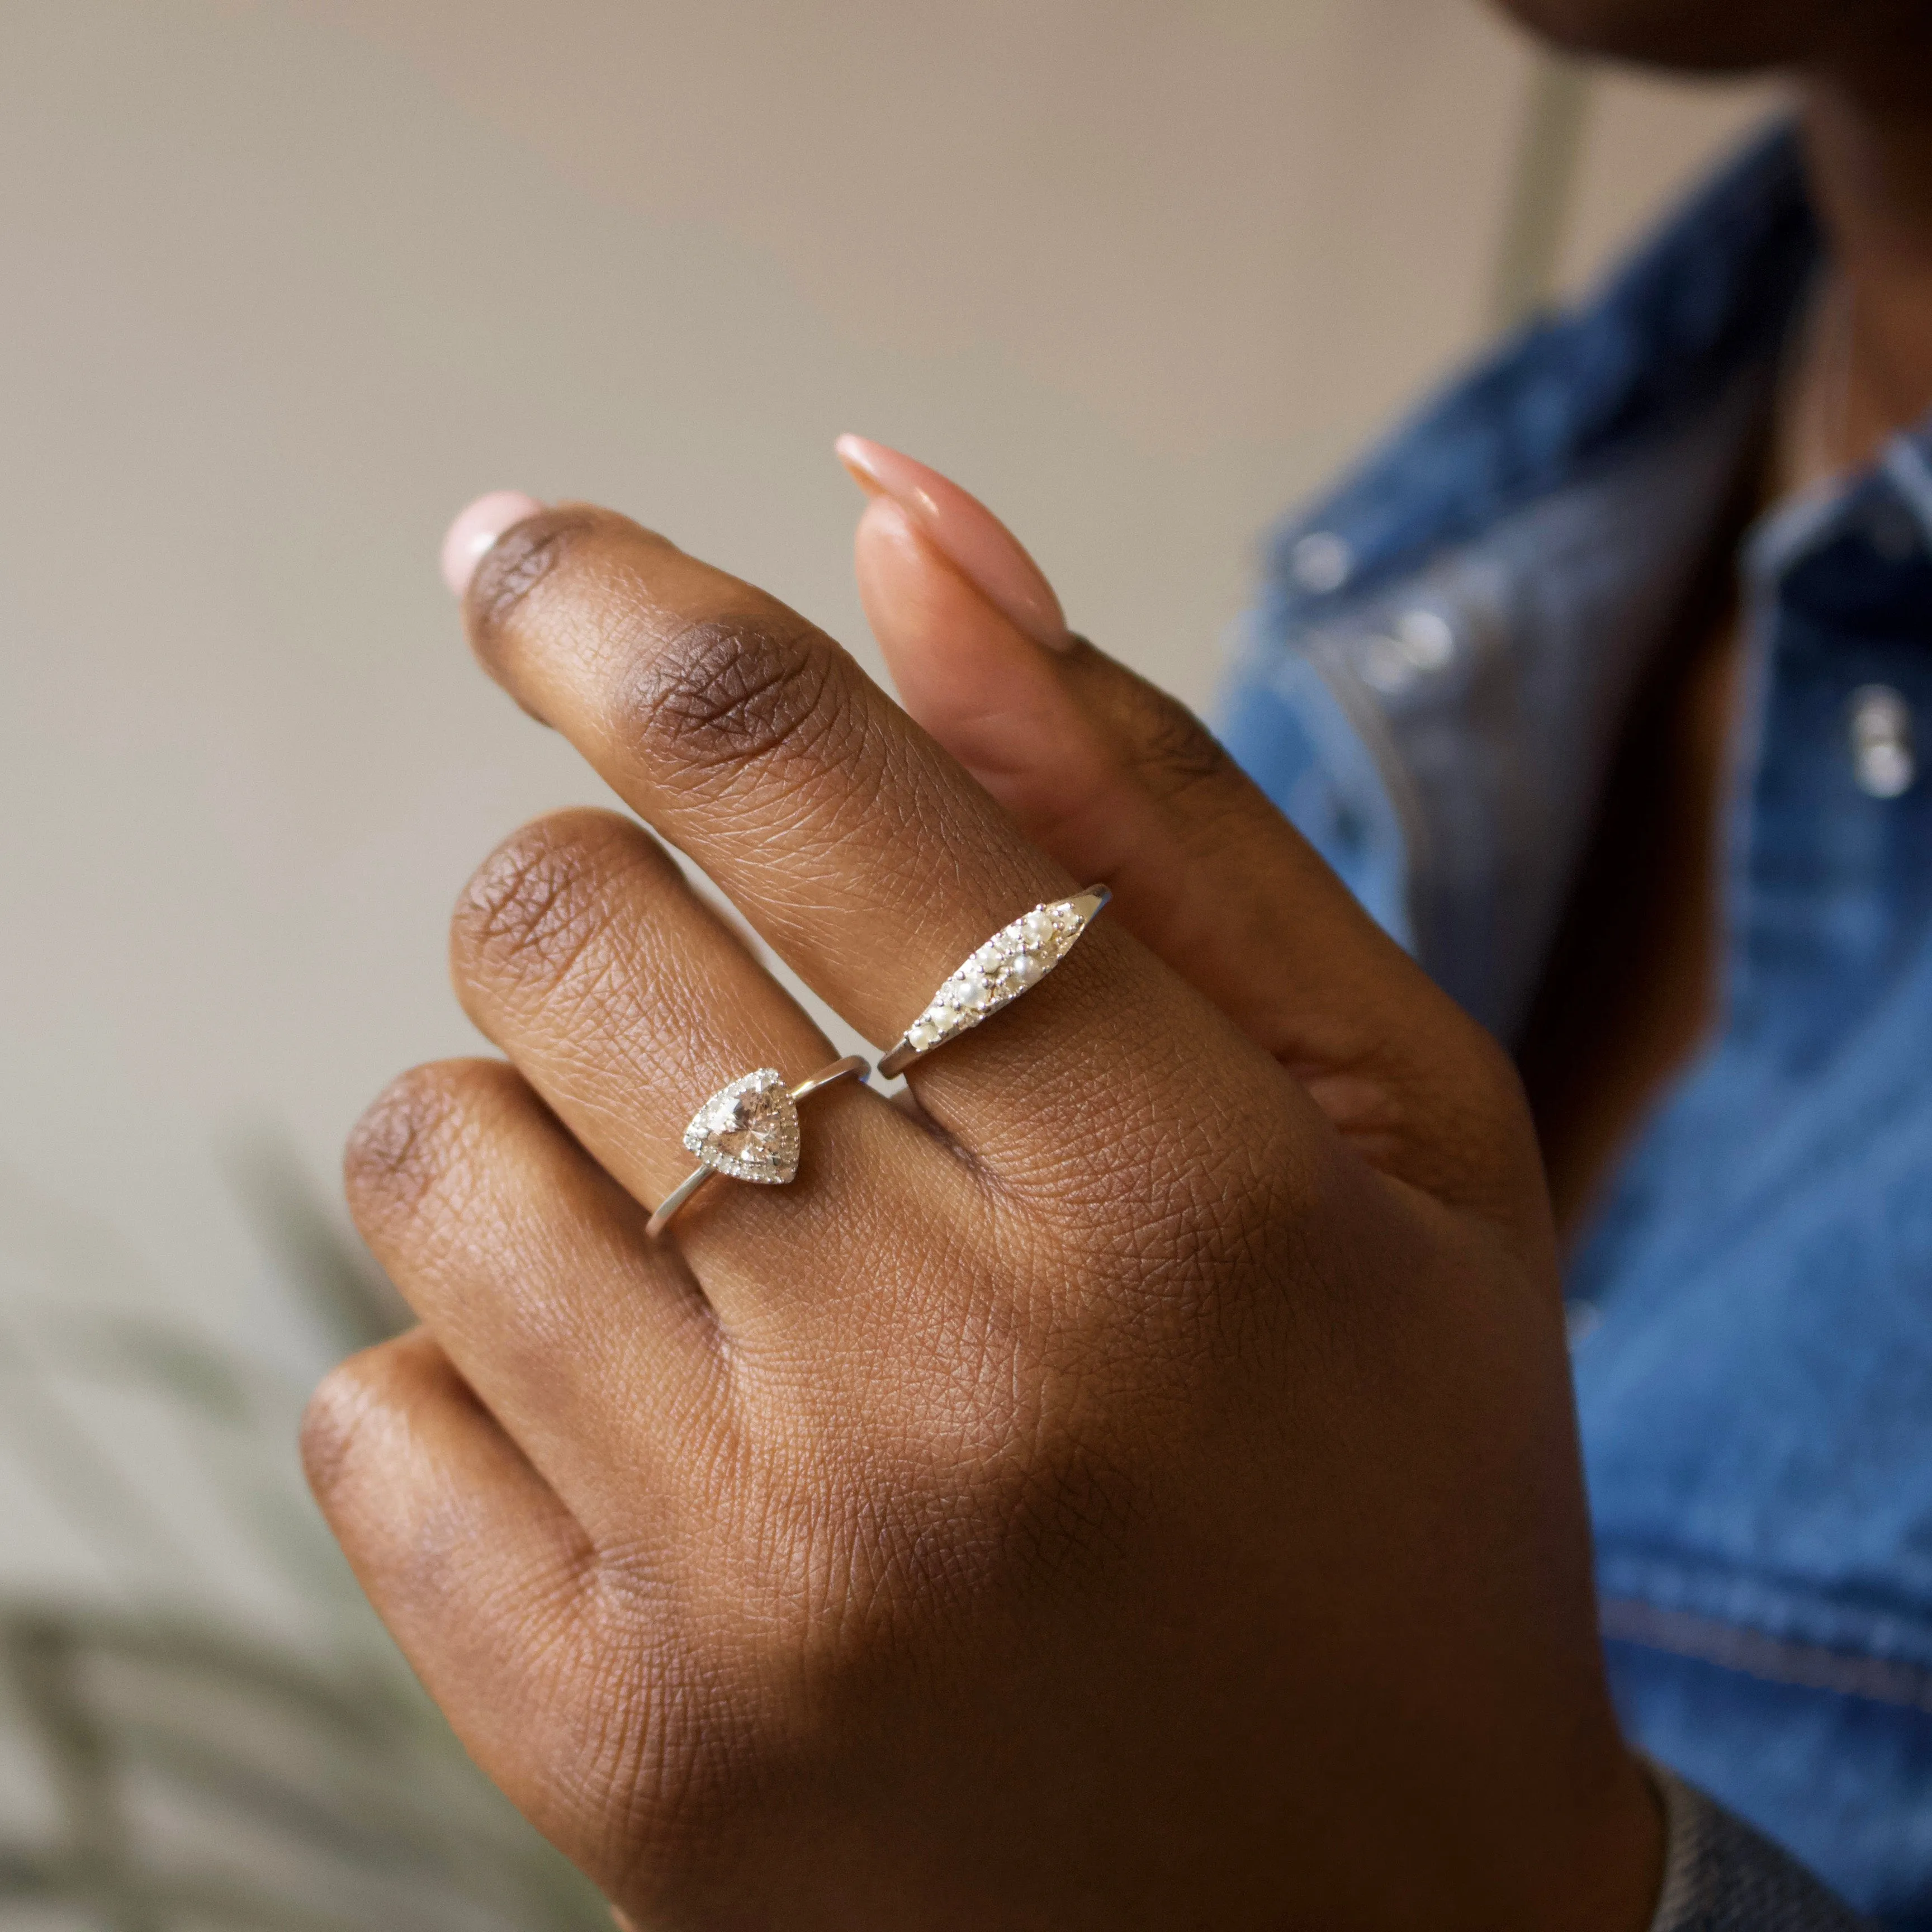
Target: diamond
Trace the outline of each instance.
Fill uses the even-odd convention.
[[[770,1184],[790,1182],[797,1172],[800,1145],[799,1117],[787,1082],[776,1069],[761,1068],[734,1080],[710,1097],[694,1114],[683,1136],[683,1145],[705,1166],[741,1180]]]

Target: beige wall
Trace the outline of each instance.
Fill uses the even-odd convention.
[[[862,646],[847,557],[855,500],[828,446],[848,426],[907,446],[985,494],[1036,549],[1082,627],[1197,702],[1209,691],[1218,636],[1243,599],[1256,531],[1480,333],[1529,68],[1512,34],[1461,0],[4,0],[1,86],[0,622],[5,936],[0,949],[0,1295],[70,1292],[54,1253],[87,1221],[121,1243],[131,1286],[260,1336],[263,1265],[233,1210],[217,1150],[260,1124],[286,1132],[325,1187],[344,1128],[392,1070],[475,1044],[444,988],[445,911],[470,867],[520,818],[598,788],[470,667],[433,568],[442,520],[482,487],[604,497],[779,592]],[[1614,79],[1597,89],[1562,275],[1572,286],[1763,102]]]

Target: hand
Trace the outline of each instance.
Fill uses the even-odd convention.
[[[460,996],[511,1062],[451,1062],[404,1076],[358,1127],[346,1167],[357,1220],[424,1325],[338,1370],[316,1395],[304,1438],[312,1482],[373,1600],[473,1753],[518,1804],[643,1927],[1526,1927],[1637,1932],[1658,1882],[1658,1820],[1604,1696],[1552,1245],[1534,1142],[1507,1062],[1389,942],[1193,727],[1087,648],[1048,656],[880,504],[861,534],[867,600],[902,683],[982,784],[794,614],[616,517],[577,507],[530,516],[488,550],[465,600],[478,653],[518,701],[565,732],[647,824],[694,858],[802,976],[872,1040],[888,1043],[980,940],[1096,862],[1119,898],[1052,978],[912,1070],[910,1110],[848,1084],[810,1103],[800,1178],[784,1189],[718,1182],[656,1244],[642,1224],[688,1165],[679,1135],[699,1100],[761,1064],[800,1078],[832,1057],[819,1033],[630,820],[581,811],[526,827],[485,862],[458,908],[452,952]]]

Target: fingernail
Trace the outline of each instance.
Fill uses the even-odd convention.
[[[976,500],[936,471],[908,456],[857,435],[842,435],[835,446],[838,458],[868,495],[885,495],[899,504],[934,546],[1021,632],[1046,647],[1064,650],[1072,642],[1060,604],[1050,584],[1018,540]]]
[[[499,490],[479,496],[457,516],[444,538],[440,554],[441,571],[452,594],[460,600],[464,595],[482,557],[508,529],[542,511],[544,506],[536,500],[520,491]]]

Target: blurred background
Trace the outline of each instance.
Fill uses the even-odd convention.
[[[308,1510],[291,1450],[301,1390],[326,1361],[394,1319],[334,1206],[336,1149],[362,1105],[406,1064],[477,1047],[445,985],[444,922],[468,872],[518,821],[599,790],[558,740],[527,722],[471,665],[434,566],[444,523],[485,488],[606,500],[788,599],[874,662],[849,574],[856,497],[830,447],[849,428],[910,450],[984,496],[1036,552],[1079,628],[1199,706],[1266,525],[1492,331],[1579,290],[1717,152],[1777,106],[1763,86],[1696,88],[1551,62],[1468,0],[0,0],[0,1924],[40,1928],[565,1927],[603,1923],[597,1904],[502,1814],[414,1692]]]

